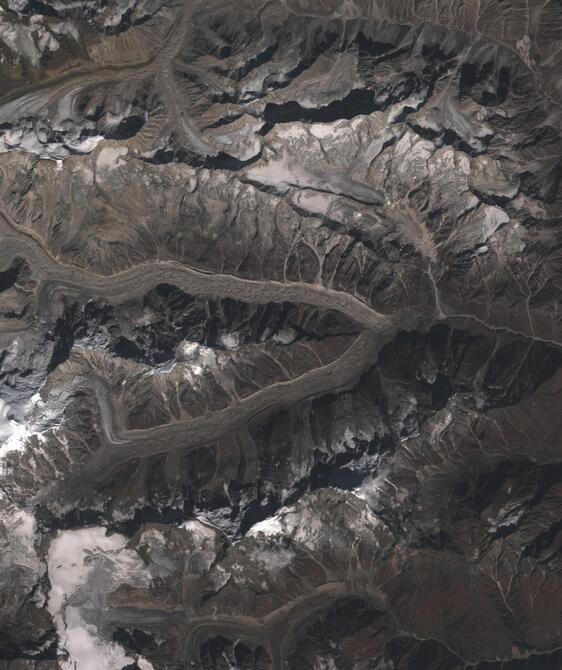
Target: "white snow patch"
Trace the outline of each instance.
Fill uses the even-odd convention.
[[[79,33],[77,29],[74,25],[68,23],[64,23],[60,22],[62,23],[52,24],[50,27],[53,32],[58,35],[68,35],[72,37],[75,41],[79,42]]]
[[[2,443],[0,447],[0,459],[12,451],[23,451],[27,437],[31,434],[25,425],[11,418],[13,411],[11,406],[0,398],[0,443]]]
[[[195,549],[194,551],[185,556],[185,572],[193,574],[202,574],[203,571],[208,571],[216,560],[217,541],[217,531],[198,520],[188,520],[178,527],[189,533]],[[195,557],[195,561],[191,560]]]
[[[28,3],[28,0],[8,0],[8,7],[13,11],[17,13],[20,13],[24,10]]]
[[[32,425],[25,421],[15,419],[16,411],[10,404],[0,398],[0,472],[2,472],[2,466],[1,462],[7,454],[14,451],[23,452],[30,437],[35,436],[43,443],[45,439],[41,432],[34,431]],[[26,405],[22,415],[26,416],[30,412],[40,399],[39,394],[35,394]],[[17,413],[22,414],[21,409]]]
[[[6,531],[7,542],[0,541],[1,553],[1,564],[6,565],[17,564],[18,566],[27,568],[35,572],[39,572],[40,568],[40,562],[34,548],[36,525],[34,515],[24,510],[16,509],[18,510],[10,509],[8,514],[6,514],[2,520],[2,524]]]
[[[278,344],[286,345],[290,344],[295,341],[297,333],[291,328],[286,328],[281,330],[273,336],[272,341]]]
[[[202,375],[205,370],[216,368],[219,359],[213,349],[188,340],[184,340],[178,346],[176,352],[176,359],[184,363],[189,363],[185,367],[185,372],[188,377],[191,375],[198,377]]]
[[[312,513],[307,504],[281,508],[275,515],[253,526],[247,534],[251,536],[261,535],[266,538],[271,538],[280,535],[291,537],[294,541],[313,548],[321,537],[324,525],[318,514]]]
[[[103,135],[94,135],[89,137],[88,137],[83,140],[78,142],[72,141],[67,141],[67,145],[72,148],[75,152],[85,154],[90,153],[94,150],[98,143],[104,139]]]
[[[217,531],[205,524],[197,520],[187,520],[180,525],[179,528],[189,531],[199,541],[203,542],[206,540],[210,540],[214,541],[216,536]]]
[[[280,124],[277,129],[277,137],[284,139],[301,139],[306,138],[307,134],[306,128],[301,124],[292,124]]]
[[[314,665],[314,670],[337,670],[337,665],[336,667],[335,661],[333,657],[323,656],[317,656]]]
[[[371,425],[366,425],[362,427],[346,425],[345,426],[342,434],[341,427],[340,427],[335,436],[335,440],[331,444],[332,451],[335,453],[342,453],[354,448],[356,441],[364,441],[369,442],[375,437],[375,427]],[[368,454],[364,454],[366,464],[368,458]]]
[[[99,172],[111,171],[118,167],[119,163],[124,162],[124,156],[128,154],[128,149],[125,147],[103,147],[100,151],[97,157],[96,166],[96,172],[99,177]]]
[[[32,36],[34,27],[11,23],[2,18],[0,21],[0,41],[4,43],[7,47],[19,57],[24,56],[34,67],[39,64],[41,53],[35,44]]]
[[[156,543],[162,545],[166,545],[166,539],[163,533],[158,529],[153,527],[144,529],[140,537],[139,542],[140,545],[145,544],[149,544]]]
[[[349,540],[345,536],[351,534],[355,535],[367,533],[372,537],[384,523],[377,517],[356,492],[348,492],[340,498],[349,507],[350,513],[346,515],[344,528],[334,529],[331,518],[319,505],[320,501],[318,495],[311,494],[296,504],[282,508],[273,516],[253,526],[246,536],[260,537],[262,540],[276,537],[280,535],[290,538],[295,542],[307,547],[316,549],[323,544]],[[372,538],[373,543],[377,544],[377,540]]]
[[[267,537],[270,537],[284,533],[284,528],[279,517],[275,515],[255,524],[248,532],[247,535],[255,536],[260,533]]]
[[[201,346],[199,343],[185,340],[178,345],[177,350],[178,357],[185,361],[194,359],[198,356]]]
[[[135,660],[128,657],[121,645],[100,638],[96,626],[91,622],[96,620],[103,621],[107,595],[120,584],[127,583],[140,587],[148,586],[150,579],[142,560],[134,551],[126,548],[127,538],[117,534],[107,535],[102,526],[69,531],[60,531],[52,542],[48,554],[48,572],[51,585],[47,607],[53,617],[58,631],[61,648],[66,649],[69,657],[61,663],[62,670],[118,670]],[[87,612],[88,624],[83,615]]]
[[[226,348],[230,350],[234,350],[238,349],[239,345],[239,338],[238,334],[234,333],[227,333],[222,335],[219,339],[220,344]]]
[[[279,572],[290,564],[295,557],[295,553],[284,547],[275,546],[274,548],[262,547],[257,547],[253,548],[248,556],[249,558],[267,569],[268,573],[275,577]]]
[[[483,207],[484,215],[480,221],[483,242],[486,242],[492,234],[502,226],[510,221],[509,215],[504,211],[498,207],[492,206]]]
[[[334,134],[335,132],[334,124],[326,123],[315,123],[310,126],[310,131],[312,135],[318,139],[323,139],[330,136]]]

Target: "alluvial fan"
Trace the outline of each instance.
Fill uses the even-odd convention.
[[[0,670],[561,670],[562,660],[562,3],[555,0],[0,0]]]

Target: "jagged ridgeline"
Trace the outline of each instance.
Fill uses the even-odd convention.
[[[562,8],[559,1],[443,0],[0,0],[0,670],[559,670],[562,665],[562,387],[561,230]]]

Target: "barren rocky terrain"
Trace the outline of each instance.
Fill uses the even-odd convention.
[[[562,658],[562,3],[554,0],[0,0],[0,670],[561,670]]]

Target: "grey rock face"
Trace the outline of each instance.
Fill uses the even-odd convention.
[[[562,664],[562,427],[561,192],[562,16],[558,2],[353,0],[108,0],[0,0],[0,670],[558,670]]]

